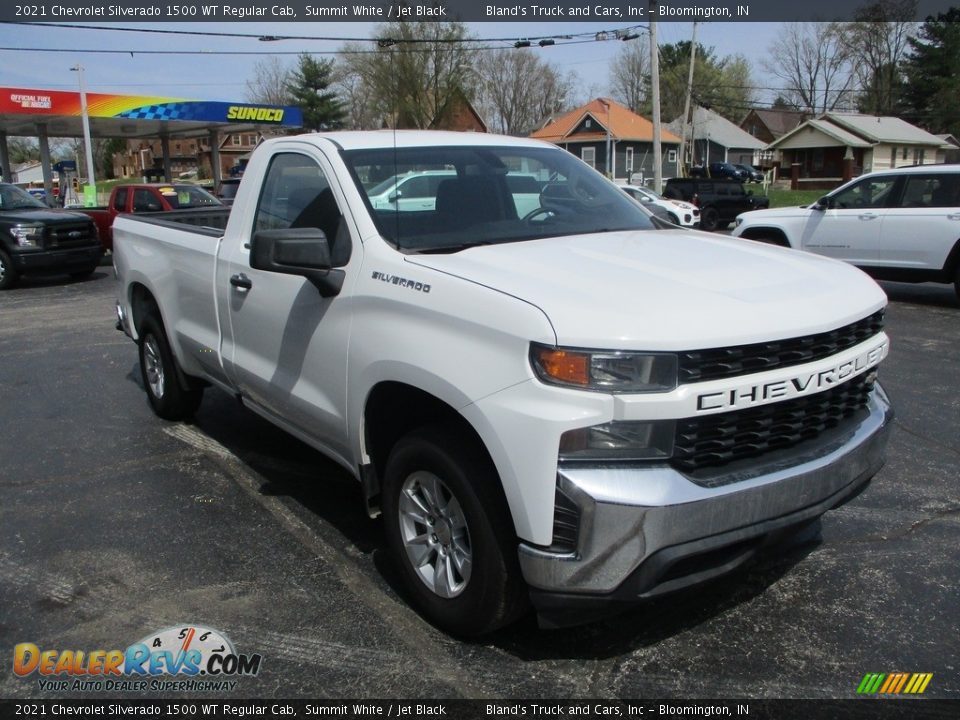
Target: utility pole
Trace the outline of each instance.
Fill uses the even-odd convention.
[[[82,65],[78,64],[69,70],[78,72],[79,86],[81,103],[82,123],[84,138],[86,160],[87,176],[87,183],[90,185],[95,185],[94,166],[87,100],[84,78],[84,69]]]
[[[658,0],[650,0],[650,19],[649,23],[651,63],[651,86],[652,108],[653,140],[654,192],[661,193],[663,180],[662,164],[660,101],[659,69],[659,58],[656,25],[654,18]]]
[[[690,65],[689,67],[687,89],[683,114],[681,137],[680,157],[681,173],[685,175],[687,166],[685,162],[686,154],[686,145],[688,121],[690,110],[697,40],[696,42],[698,21],[693,23],[693,30],[691,46]]]

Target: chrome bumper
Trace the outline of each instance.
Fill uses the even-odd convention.
[[[561,467],[558,473],[558,488],[579,506],[580,520],[576,553],[560,554],[522,543],[519,550],[521,569],[534,594],[554,593],[576,600],[576,596],[611,596],[624,600],[648,597],[692,585],[731,570],[745,560],[766,539],[809,522],[856,494],[882,466],[893,413],[888,400],[878,383],[861,418],[854,425],[831,431],[799,447],[725,466],[708,478],[688,476],[670,467]]]

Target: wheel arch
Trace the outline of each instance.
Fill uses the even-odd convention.
[[[498,469],[481,435],[465,416],[446,400],[411,384],[393,380],[380,381],[370,389],[363,407],[362,438],[364,455],[370,461],[359,469],[368,513],[372,516],[379,514],[381,477],[391,450],[401,438],[417,428],[437,423],[453,428],[481,451],[498,477],[497,491],[508,510],[509,506]],[[513,512],[509,511],[510,519],[516,534]]]
[[[764,226],[757,226],[745,229],[740,235],[741,238],[762,242],[788,248],[792,247],[784,231],[780,228]]]

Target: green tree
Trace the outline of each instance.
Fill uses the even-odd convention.
[[[105,179],[113,179],[115,176],[113,159],[116,154],[123,153],[126,149],[126,141],[121,138],[111,138],[103,141],[102,152],[100,157],[101,167],[100,172]]]
[[[297,68],[292,72],[287,88],[292,103],[300,108],[303,114],[304,126],[306,130],[314,131],[329,130],[341,127],[346,114],[342,103],[335,92],[329,89],[333,81],[334,62],[329,60],[318,60],[306,53],[299,55]]]
[[[698,42],[694,68],[693,103],[709,107],[716,112],[733,121],[739,121],[753,104],[754,94],[752,87],[751,71],[748,61],[738,54],[718,59],[713,48],[707,48]],[[664,119],[673,119],[682,115],[687,85],[691,45],[690,40],[660,46],[660,72],[661,114]],[[649,101],[644,110],[649,114]]]
[[[952,7],[944,13],[928,17],[919,30],[918,36],[909,40],[911,49],[904,65],[906,81],[902,96],[903,115],[909,120],[933,132],[960,135],[960,52],[960,8]]]

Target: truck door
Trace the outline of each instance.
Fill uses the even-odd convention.
[[[283,145],[270,159],[257,203],[243,238],[225,237],[222,257],[217,270],[217,292],[227,309],[222,335],[221,351],[227,373],[248,405],[262,413],[281,420],[280,424],[342,458],[350,456],[346,434],[346,366],[350,315],[346,292],[337,297],[322,298],[316,287],[303,277],[253,269],[250,265],[249,240],[256,231],[301,227],[319,227],[327,236],[334,265],[347,268],[346,288],[350,282],[351,235],[339,186],[331,183],[332,169],[319,151],[304,150],[302,145],[292,143],[289,152]]]

